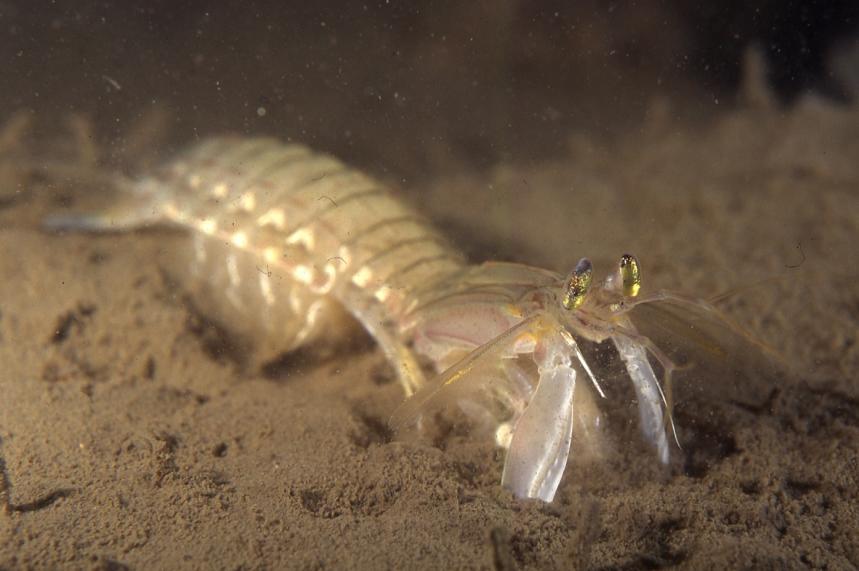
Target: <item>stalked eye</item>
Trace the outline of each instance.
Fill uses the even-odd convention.
[[[633,297],[638,296],[641,286],[641,274],[639,262],[635,256],[628,254],[624,254],[621,259],[619,265],[619,270],[623,292],[624,296]]]
[[[567,282],[562,302],[565,309],[571,310],[576,309],[581,306],[584,302],[592,281],[592,263],[586,258],[582,258],[577,264]]]

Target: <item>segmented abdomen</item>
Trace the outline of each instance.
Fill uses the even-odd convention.
[[[300,145],[285,145],[273,139],[218,138],[204,141],[164,168],[155,179],[163,195],[158,207],[164,219],[192,230],[193,237],[187,251],[177,253],[175,273],[183,278],[185,288],[202,308],[234,330],[249,336],[265,355],[292,349],[322,334],[330,338],[349,331],[337,314],[369,310],[395,325],[418,294],[462,268],[462,259],[425,221],[378,182],[326,155],[315,153]]]

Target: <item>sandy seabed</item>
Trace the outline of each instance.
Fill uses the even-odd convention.
[[[42,215],[62,205],[65,188],[6,170],[0,221],[0,564],[3,569],[45,568],[138,569],[388,568],[777,569],[806,568],[849,569],[859,567],[859,400],[857,331],[859,327],[859,111],[807,100],[786,113],[769,108],[742,108],[695,127],[654,117],[622,142],[605,143],[583,136],[571,137],[566,159],[528,166],[500,165],[489,172],[438,179],[403,192],[476,258],[499,257],[566,270],[583,254],[605,269],[624,251],[635,251],[645,267],[645,287],[668,287],[705,296],[774,275],[781,278],[725,310],[785,356],[797,379],[768,388],[769,398],[758,406],[729,406],[682,454],[688,460],[668,475],[617,454],[593,465],[569,470],[552,505],[515,499],[499,485],[503,456],[486,446],[456,435],[439,447],[393,439],[385,421],[403,397],[382,356],[369,341],[332,358],[294,358],[268,376],[242,370],[225,350],[230,341],[198,315],[161,272],[159,260],[184,237],[176,232],[152,231],[106,236],[44,234],[37,226]]]

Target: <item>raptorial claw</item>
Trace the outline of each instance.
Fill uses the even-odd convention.
[[[576,377],[576,372],[568,363],[546,370],[541,370],[539,383],[527,407],[515,424],[502,475],[502,485],[512,491],[515,496],[522,498],[537,498],[547,502],[552,502],[564,471],[570,451],[573,423],[573,401]]]
[[[641,431],[649,442],[656,448],[658,457],[662,464],[667,464],[669,460],[669,446],[665,428],[663,405],[667,405],[652,367],[648,361],[645,349],[639,344],[624,336],[618,336],[613,339],[618,352],[626,367],[636,393],[639,409]]]

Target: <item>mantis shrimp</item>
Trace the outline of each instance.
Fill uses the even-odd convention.
[[[53,230],[122,231],[151,226],[171,226],[188,232],[187,247],[169,256],[183,286],[213,318],[253,341],[261,360],[315,342],[351,334],[350,322],[357,322],[374,338],[395,370],[408,399],[394,413],[390,423],[399,430],[419,423],[433,408],[459,407],[468,417],[493,429],[495,444],[507,450],[501,483],[517,497],[553,501],[569,458],[574,431],[602,430],[597,398],[604,398],[607,377],[590,349],[611,345],[634,389],[641,432],[661,463],[668,464],[674,435],[672,375],[694,364],[730,362],[731,350],[749,345],[747,337],[708,302],[665,291],[643,294],[641,263],[627,253],[607,276],[597,281],[591,262],[583,258],[567,276],[525,265],[497,262],[469,265],[429,223],[380,183],[330,157],[301,146],[264,138],[220,137],[202,141],[154,173],[139,179],[114,178],[121,191],[114,204],[100,212],[49,217],[44,226]],[[435,371],[434,379],[425,379],[424,364]]]

